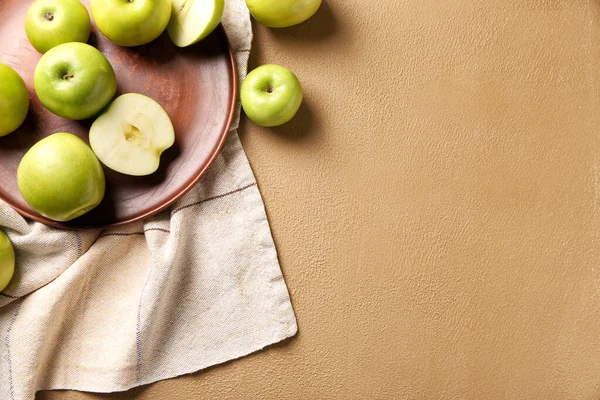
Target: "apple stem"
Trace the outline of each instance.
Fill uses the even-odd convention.
[[[67,80],[72,78],[75,76],[72,74],[68,73],[64,75],[63,76],[63,80]]]
[[[48,21],[53,21],[54,17],[54,14],[51,12],[46,12],[44,16],[44,18]]]

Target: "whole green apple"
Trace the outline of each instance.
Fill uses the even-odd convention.
[[[0,63],[0,136],[4,136],[16,130],[24,121],[28,113],[30,100],[28,91],[24,82],[20,75],[12,68],[4,64]]]
[[[172,0],[90,0],[90,7],[92,16],[99,30],[110,40],[118,45],[130,47],[146,44],[154,40],[161,35],[166,28],[171,16]]]
[[[90,35],[90,18],[87,10],[83,4],[78,0],[36,0],[29,8],[26,14],[25,21],[25,29],[27,37],[35,49],[42,54],[54,47],[61,44],[71,42],[87,42]]]
[[[315,14],[321,5],[322,0],[246,0],[246,4],[252,15],[256,20],[267,27],[278,28],[282,28],[295,25],[305,21]]]
[[[36,68],[34,76],[34,85],[37,96],[44,106],[54,113],[62,117],[74,120],[80,120],[92,117],[100,112],[115,96],[117,83],[115,73],[110,63],[98,50],[91,46],[83,43],[72,42],[60,45],[53,48],[43,55]]]
[[[267,127],[282,125],[294,117],[302,103],[303,93],[299,80],[290,70],[282,66],[273,64],[268,64],[259,67],[250,72],[242,83],[240,93],[242,106],[246,115],[253,121],[259,125]]]
[[[13,246],[9,239],[3,231],[0,231],[0,291],[4,290],[8,285],[13,277],[15,265],[15,255]]]
[[[18,167],[17,174],[17,184],[24,199],[33,209],[43,216],[56,221],[68,221],[78,217],[93,209],[102,201],[105,191],[105,177],[100,163],[89,146],[77,136],[69,133],[55,133],[37,142],[23,157]]]

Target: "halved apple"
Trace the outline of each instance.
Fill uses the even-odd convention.
[[[180,47],[185,47],[193,44],[201,40],[210,34],[218,25],[222,19],[224,7],[224,0],[173,0],[171,18],[167,27],[167,31],[174,44]]]
[[[129,93],[120,96],[114,100],[104,113],[91,125],[89,136],[90,146],[100,161],[111,169],[124,174],[136,176],[142,176],[154,173],[159,167],[161,154],[174,144],[175,137],[173,125],[166,111],[154,100],[144,95],[133,93]]]

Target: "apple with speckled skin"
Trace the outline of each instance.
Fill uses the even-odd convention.
[[[315,14],[321,5],[322,0],[246,0],[246,4],[252,15],[256,20],[267,27],[278,28],[283,28],[292,26],[304,22]]]
[[[7,287],[11,280],[13,276],[15,267],[15,254],[13,246],[6,234],[2,231],[0,231],[0,291],[3,291]]]
[[[297,112],[303,100],[303,93],[300,82],[294,73],[283,66],[272,64],[267,64],[259,67],[250,72],[243,82],[240,91],[241,103],[245,113],[252,121],[261,126],[270,127],[281,125],[291,120]]]
[[[36,68],[34,75],[34,88],[41,103],[53,113],[67,119],[76,120],[83,120],[97,115],[115,96],[117,85],[115,72],[107,59],[95,48],[87,44],[74,42],[60,45],[53,48],[43,55]]]
[[[0,136],[4,136],[18,129],[26,118],[29,109],[30,99],[28,91],[24,81],[16,71],[7,65],[0,63]]]
[[[37,212],[47,218],[57,221],[68,221],[76,218],[88,212],[97,206],[102,201],[105,191],[105,177],[101,164],[89,146],[80,138],[70,133],[63,132],[53,134],[41,140],[31,147],[23,157],[17,169],[17,182],[19,190],[25,201]]]
[[[30,42],[37,51],[43,54],[52,48],[63,43],[76,42],[86,43],[90,37],[91,22],[88,12],[84,5],[78,0],[37,0],[31,4],[27,11],[25,19],[25,32]]]
[[[172,0],[90,0],[90,6],[91,14],[99,30],[111,41],[121,46],[130,47],[144,45],[158,38],[166,28],[170,20],[172,9]]]

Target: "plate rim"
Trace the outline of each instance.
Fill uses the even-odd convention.
[[[227,47],[232,76],[231,95],[232,100],[230,106],[229,115],[225,127],[221,133],[220,137],[215,150],[205,164],[191,181],[181,190],[176,193],[167,201],[140,215],[123,220],[114,222],[107,224],[94,226],[82,225],[73,226],[65,223],[49,219],[39,214],[34,214],[30,212],[12,204],[0,195],[0,199],[7,204],[22,216],[45,225],[65,230],[72,230],[76,231],[96,229],[103,230],[125,225],[152,217],[168,208],[192,189],[200,180],[204,176],[221,152],[229,135],[235,117],[237,106],[238,74],[235,56],[227,33],[221,22],[217,28],[224,37]]]

